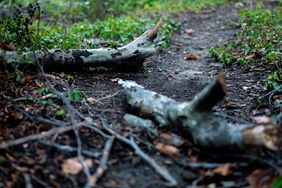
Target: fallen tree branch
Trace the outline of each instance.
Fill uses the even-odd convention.
[[[129,114],[125,114],[123,118],[123,124],[126,126],[142,127],[145,128],[149,132],[151,136],[157,136],[159,135],[158,131],[155,126],[153,122],[152,121],[147,119],[143,119],[139,117]]]
[[[42,51],[28,52],[25,54],[25,58],[21,55],[14,51],[8,51],[0,50],[0,58],[1,62],[2,62],[8,59],[13,60],[11,63],[23,65],[29,65],[31,63],[23,60],[26,59],[30,59],[33,64],[38,60],[42,63],[44,67],[50,67],[71,66],[76,65],[80,67],[82,66],[93,67],[124,68],[137,68],[143,65],[144,60],[148,57],[153,55],[156,51],[153,42],[157,35],[158,31],[162,24],[162,19],[152,29],[146,32],[136,39],[130,43],[122,47],[118,48],[111,48],[89,49],[81,49],[59,50],[61,49]]]
[[[262,146],[274,150],[278,150],[282,149],[282,140],[281,136],[282,131],[282,127],[274,125],[264,126],[257,126],[249,127],[242,125],[236,125],[221,120],[215,117],[211,112],[211,108],[224,97],[226,91],[225,78],[224,74],[222,72],[210,85],[205,88],[190,102],[179,103],[172,99],[152,91],[146,90],[141,86],[131,81],[124,81],[120,80],[119,82],[125,89],[126,100],[130,108],[132,108],[138,111],[140,116],[151,118],[161,126],[166,126],[175,127],[183,133],[192,137],[192,141],[197,145],[206,148],[213,149],[226,147],[224,148],[241,148],[247,146]]]

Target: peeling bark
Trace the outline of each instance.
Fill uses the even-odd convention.
[[[282,140],[281,136],[282,130],[281,126],[276,125],[266,126],[256,126],[248,127],[245,125],[239,125],[226,122],[215,117],[211,111],[212,107],[225,97],[226,90],[225,77],[222,72],[210,85],[205,88],[190,102],[179,103],[172,99],[152,91],[147,90],[134,82],[130,81],[124,81],[120,80],[119,83],[124,87],[127,104],[132,108],[138,111],[140,116],[150,118],[160,126],[167,126],[181,130],[181,132],[192,137],[192,141],[198,146],[210,149],[227,148],[242,148],[248,146],[262,146],[274,150],[280,150],[282,145]]]
[[[92,67],[104,67],[111,68],[122,67],[124,68],[129,67],[134,68],[142,66],[144,61],[147,57],[152,56],[156,51],[153,41],[156,37],[158,31],[162,24],[162,21],[159,21],[152,29],[144,33],[139,37],[130,43],[122,47],[118,48],[83,49],[58,50],[49,50],[43,51],[27,52],[25,56],[29,58],[23,58],[23,56],[18,54],[14,51],[8,51],[0,50],[0,58],[2,61],[6,59],[13,59],[13,63],[19,63],[22,65],[26,65],[31,64],[23,59],[30,59],[33,64],[38,60],[43,63],[44,68],[45,67],[72,66],[73,65]]]

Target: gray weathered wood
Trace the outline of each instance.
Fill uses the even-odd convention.
[[[62,50],[58,49],[42,51],[28,52],[24,55],[28,58],[23,58],[23,56],[18,54],[14,51],[8,51],[0,50],[0,57],[1,61],[8,60],[6,59],[13,60],[12,63],[16,63],[25,64],[32,62],[36,62],[36,59],[43,63],[43,66],[47,67],[67,66],[76,65],[80,66],[99,67],[109,67],[113,68],[118,67],[139,67],[143,65],[144,60],[148,57],[153,55],[156,51],[153,41],[157,35],[157,33],[162,24],[162,21],[159,21],[152,29],[146,32],[136,39],[130,43],[122,47],[118,48],[111,48],[89,49],[78,49]],[[29,59],[30,61],[23,60],[25,59]]]
[[[216,103],[223,99],[226,91],[225,78],[224,74],[222,72],[210,85],[205,88],[190,102],[179,103],[172,99],[152,91],[147,90],[134,82],[130,81],[124,81],[120,80],[119,82],[124,88],[127,104],[139,112],[138,114],[143,117],[150,118],[161,126],[169,126],[173,128],[175,127],[183,133],[190,136],[195,144],[202,147],[210,149],[227,148],[242,148],[246,146],[263,146],[273,150],[278,150],[282,148],[282,140],[281,136],[282,130],[281,126],[272,125],[268,126],[255,126],[251,127],[244,125],[233,124],[219,119],[212,114],[211,109]]]

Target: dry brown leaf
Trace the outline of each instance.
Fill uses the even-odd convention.
[[[170,72],[167,76],[167,79],[170,81],[174,79],[174,77]]]
[[[11,44],[6,44],[1,41],[0,42],[0,49],[7,51],[15,51],[16,49],[14,45],[10,43]]]
[[[228,163],[227,163],[223,165],[218,167],[213,170],[213,173],[221,176],[226,176],[230,174],[231,172],[230,168],[230,164]]]
[[[257,117],[252,117],[252,118],[254,122],[254,123],[259,124],[272,124],[272,122],[271,118],[270,118],[266,116],[255,116]]]
[[[195,32],[195,30],[191,29],[186,29],[185,32],[190,36],[192,36]]]
[[[253,53],[254,54],[251,54],[245,57],[245,59],[252,59],[257,56]]]
[[[239,107],[235,104],[230,102],[225,102],[223,106],[225,109],[236,109]]]
[[[161,134],[160,132],[160,138],[164,139],[164,140],[168,141],[172,140],[172,135],[167,133],[162,132]]]
[[[172,145],[178,147],[184,144],[185,142],[179,135],[171,133],[167,133],[164,132],[160,133],[160,138],[161,142],[167,144]]]
[[[271,170],[267,169],[268,170],[256,169],[246,178],[246,180],[250,185],[250,187],[261,188],[267,188],[271,187],[272,183],[274,179],[271,173]]]
[[[91,97],[89,98],[87,98],[87,102],[88,102],[93,105],[94,103],[95,105],[98,101],[95,99]]]
[[[79,173],[83,170],[83,166],[82,165],[77,158],[68,158],[70,159],[66,159],[62,165],[62,169],[64,173],[69,174],[75,175]],[[84,161],[87,166],[91,167],[93,165],[92,160],[88,159],[87,159]]]
[[[194,154],[192,150],[189,150],[187,154],[187,158],[192,162],[197,162],[198,156],[195,154]]]
[[[31,82],[34,77],[29,75],[28,75],[23,78],[25,82]]]
[[[195,55],[189,55],[184,58],[186,60],[198,60],[199,58]]]
[[[282,100],[282,95],[274,95],[273,98],[275,100]]]
[[[161,143],[157,143],[156,147],[160,152],[161,153],[165,155],[174,156],[180,156],[180,152],[178,148],[175,147],[170,145],[166,145]]]

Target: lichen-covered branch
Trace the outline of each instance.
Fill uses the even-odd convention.
[[[124,87],[127,103],[131,109],[132,108],[138,111],[140,116],[150,118],[161,126],[168,126],[179,129],[183,133],[190,136],[195,144],[199,146],[211,149],[227,147],[242,148],[245,146],[263,146],[273,150],[278,150],[282,148],[282,137],[281,139],[282,127],[273,125],[271,126],[257,126],[249,127],[241,125],[232,124],[217,118],[211,112],[212,107],[224,97],[226,92],[225,77],[223,73],[220,73],[218,77],[208,86],[205,88],[190,102],[179,103],[172,99],[152,91],[147,90],[134,82],[130,81],[124,81],[120,80],[119,83]]]
[[[136,39],[130,43],[122,47],[118,48],[111,48],[89,49],[81,49],[59,50],[61,49],[43,51],[27,52],[24,57],[18,54],[14,51],[8,51],[0,50],[0,61],[8,60],[13,63],[27,64],[31,62],[35,63],[38,60],[43,63],[43,66],[48,67],[68,66],[73,65],[92,67],[110,67],[108,68],[125,67],[123,68],[129,67],[134,68],[142,66],[144,61],[147,57],[152,56],[156,51],[153,41],[156,37],[159,29],[163,21],[159,21],[152,29],[146,32]]]

